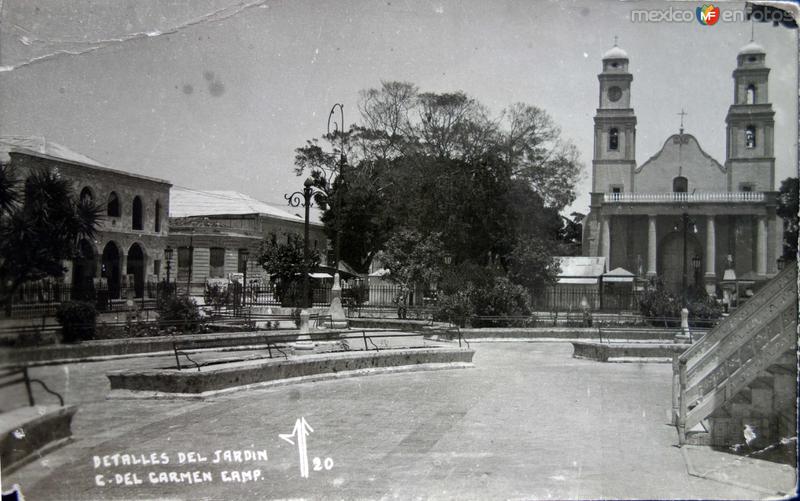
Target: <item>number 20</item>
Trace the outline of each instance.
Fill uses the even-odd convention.
[[[333,467],[333,462],[332,458],[328,457],[324,459],[324,463],[319,457],[313,457],[313,471],[320,471],[324,469],[327,470],[331,470]]]

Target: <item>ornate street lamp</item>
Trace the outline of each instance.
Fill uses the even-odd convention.
[[[291,207],[298,207],[302,205],[305,209],[304,228],[304,265],[303,288],[303,306],[307,308],[311,307],[309,293],[309,275],[310,271],[309,262],[309,210],[312,204],[312,197],[314,194],[314,178],[308,177],[304,183],[304,189],[285,196],[285,198]]]
[[[333,133],[340,132],[341,140],[339,167],[337,178],[339,186],[336,192],[336,214],[337,228],[335,246],[334,268],[337,273],[340,259],[342,224],[342,207],[343,203],[341,193],[342,185],[345,181],[344,172],[347,165],[347,160],[345,152],[345,139],[344,126],[343,105],[340,103],[335,103],[331,109],[329,114],[327,126],[327,132],[330,137],[331,133],[331,123],[337,109],[339,109],[341,129],[335,120],[333,122]],[[333,185],[333,179],[326,179],[328,181]]]

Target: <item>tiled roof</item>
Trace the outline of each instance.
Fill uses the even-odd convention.
[[[48,140],[43,136],[0,136],[0,162],[9,161],[8,153],[15,152],[26,154],[32,156],[88,166],[93,168],[162,183],[169,183],[169,181],[111,168],[94,159],[74,151],[62,145]]]
[[[98,167],[109,168],[97,161],[89,157],[73,151],[66,147],[48,140],[42,136],[0,136],[0,152],[5,153],[12,151],[28,152],[62,160]]]

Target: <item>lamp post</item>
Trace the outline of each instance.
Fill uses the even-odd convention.
[[[304,225],[304,261],[303,292],[303,306],[307,308],[311,306],[309,299],[309,212],[312,202],[314,179],[310,177],[305,180],[303,190],[284,196],[291,207],[303,206],[305,210]]]
[[[702,260],[700,256],[698,255],[694,255],[692,259],[692,266],[694,273],[694,280],[695,286],[699,286],[699,281],[698,274],[701,264]]]
[[[681,217],[682,223],[683,248],[682,257],[682,280],[683,302],[685,308],[688,304],[688,272],[687,251],[688,231],[690,224],[694,233],[698,232],[696,226],[693,220],[689,217],[688,213],[683,213]],[[695,257],[698,259],[697,266],[698,268],[699,266],[700,257]],[[694,258],[692,264],[694,267]]]
[[[340,259],[342,224],[342,207],[343,203],[341,193],[342,186],[345,180],[344,171],[347,164],[347,159],[345,153],[345,138],[344,127],[343,104],[337,103],[331,108],[328,119],[327,128],[328,135],[331,135],[331,121],[334,116],[337,109],[339,109],[341,130],[336,121],[333,121],[334,129],[334,133],[339,131],[341,135],[341,142],[338,174],[336,179],[338,180],[339,186],[336,192],[336,216],[337,226],[335,246],[334,267],[337,273]]]
[[[243,289],[242,306],[245,307],[247,306],[247,270],[248,264],[249,250],[245,248],[240,250],[240,255],[242,259],[243,263]]]
[[[164,255],[166,262],[166,279],[167,287],[169,287],[170,279],[171,266],[171,262],[173,255],[173,250],[171,246],[167,246],[164,251]]]

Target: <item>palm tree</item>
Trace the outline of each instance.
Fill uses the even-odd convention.
[[[62,262],[78,257],[78,243],[82,238],[92,239],[96,232],[101,214],[101,209],[88,199],[81,200],[73,194],[70,183],[54,170],[41,170],[33,172],[23,183],[19,181],[11,165],[0,166],[0,303],[9,315],[13,295],[22,284],[47,277],[61,278],[66,270]]]

